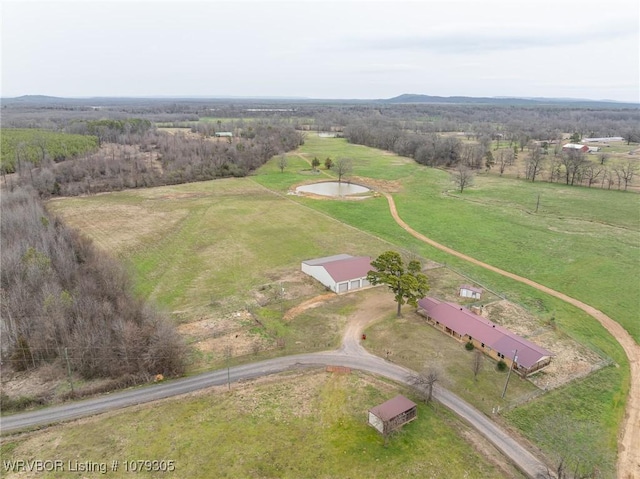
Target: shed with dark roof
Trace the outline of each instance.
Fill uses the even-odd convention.
[[[399,395],[379,405],[372,408],[368,411],[369,417],[368,421],[371,426],[378,430],[381,434],[385,435],[401,427],[405,424],[417,418],[417,405],[412,401],[401,395]]]
[[[301,267],[302,271],[319,281],[333,292],[341,293],[370,286],[370,284],[366,277],[368,272],[372,269],[371,262],[371,258],[367,256],[360,256],[356,257],[346,254],[341,254],[332,256],[302,261]]]

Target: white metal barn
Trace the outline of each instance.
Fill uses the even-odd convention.
[[[302,271],[320,282],[332,291],[340,293],[362,288],[370,285],[366,278],[368,272],[373,269],[371,265],[371,258],[367,256],[360,256],[356,257],[346,254],[341,254],[327,257],[303,261],[301,265]]]

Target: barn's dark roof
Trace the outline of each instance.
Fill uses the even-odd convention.
[[[416,404],[407,398],[401,395],[399,395],[381,404],[370,409],[370,412],[382,420],[387,421],[417,406]]]

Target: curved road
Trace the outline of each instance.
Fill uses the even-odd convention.
[[[223,369],[144,388],[125,391],[73,403],[0,418],[0,431],[7,433],[96,414],[116,409],[187,393],[217,385],[224,385],[227,381],[227,373],[233,382],[244,380],[281,372],[295,368],[314,367],[332,365],[347,367],[364,371],[389,378],[400,383],[409,384],[414,372],[370,354],[360,346],[358,339],[361,329],[359,326],[349,328],[342,347],[336,351],[288,356],[230,368],[229,372]],[[457,396],[443,388],[435,387],[434,397],[477,429],[522,471],[531,478],[542,477],[547,471],[547,467],[527,450],[483,414]]]
[[[406,231],[416,238],[438,249],[504,276],[528,285],[566,302],[584,311],[602,324],[616,339],[625,351],[630,364],[630,387],[625,414],[625,418],[619,438],[618,449],[617,477],[624,479],[640,479],[640,346],[621,325],[597,309],[583,302],[528,279],[498,268],[456,251],[436,242],[413,229],[399,217],[393,197],[385,192],[381,192],[387,199],[391,213],[395,221]]]

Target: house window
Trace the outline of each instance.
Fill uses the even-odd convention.
[[[485,344],[483,343],[481,343],[481,347],[484,348],[485,346]]]

